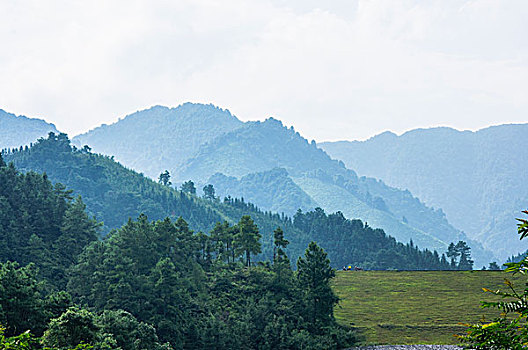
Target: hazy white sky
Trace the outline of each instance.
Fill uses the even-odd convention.
[[[402,132],[411,128],[444,125],[465,129],[477,129],[488,125],[512,122],[528,122],[528,0],[423,1],[282,0],[82,1],[1,0],[0,5],[0,107],[12,113],[44,118],[72,136],[103,123],[110,123],[127,114],[157,104],[175,106],[186,101],[212,103],[228,109],[242,120],[255,120],[273,116],[293,126],[307,138],[316,140],[363,139],[385,130]]]

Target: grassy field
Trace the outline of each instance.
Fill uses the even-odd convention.
[[[505,287],[503,283],[506,276],[522,288],[522,283],[515,278],[511,279],[511,275],[498,271],[338,271],[333,283],[336,294],[342,299],[334,312],[339,323],[353,326],[363,331],[367,343],[388,344],[454,344],[459,343],[453,334],[462,334],[465,328],[457,323],[476,323],[484,317],[490,319],[499,314],[495,310],[479,308],[480,300],[493,300],[493,296],[482,291],[482,287],[493,289]]]

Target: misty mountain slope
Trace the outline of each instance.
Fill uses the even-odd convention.
[[[195,156],[180,169],[174,172],[176,178],[182,180],[192,179],[202,184],[212,175],[221,173],[228,177],[242,178],[256,172],[263,172],[277,167],[283,168],[301,189],[325,210],[344,210],[351,217],[369,221],[375,227],[385,228],[393,236],[402,241],[412,237],[417,241],[423,242],[423,247],[434,249],[440,245],[444,246],[460,239],[467,240],[466,236],[457,229],[450,225],[442,212],[427,207],[408,192],[388,187],[383,183],[372,179],[358,178],[355,172],[344,167],[343,163],[332,159],[314,144],[309,142],[291,128],[284,127],[281,122],[271,118],[263,122],[251,122],[240,128],[220,136],[202,146]],[[269,201],[262,201],[257,192],[246,192],[246,199],[267,210],[271,209]],[[323,183],[331,184],[332,186],[325,185],[304,187],[307,182],[300,182],[299,178],[324,179]],[[476,246],[475,253],[479,261],[491,256]],[[346,201],[354,203],[361,202],[364,209],[359,212],[354,210],[357,206]],[[274,190],[266,189],[276,194],[283,190],[280,186]],[[285,211],[291,209],[274,206],[274,210]],[[262,182],[256,181],[253,187],[263,186]],[[247,186],[252,176],[244,180]],[[367,217],[362,217],[367,213],[376,213]]]
[[[193,179],[199,189],[214,175],[218,173],[241,180],[246,175],[271,171],[276,168],[283,168],[291,178],[324,176],[327,182],[337,185],[370,208],[376,209],[378,214],[385,217],[377,222],[396,230],[387,232],[396,237],[411,237],[419,231],[437,238],[446,244],[461,237],[460,231],[449,224],[443,214],[407,199],[413,196],[402,191],[388,188],[383,182],[375,186],[370,182],[359,179],[354,171],[346,168],[343,162],[332,159],[313,142],[309,142],[292,128],[287,128],[278,120],[270,118],[263,122],[252,122],[242,123],[228,112],[210,105],[185,104],[177,108],[156,107],[136,113],[110,126],[103,126],[75,139],[78,145],[88,143],[94,151],[113,156],[122,163],[146,174],[155,179],[162,170],[167,169],[171,172],[172,182],[176,184]],[[295,205],[291,200],[285,200],[293,193],[297,193],[304,202],[297,203],[298,208],[310,204],[302,193],[307,191],[289,182],[272,177],[255,175],[242,180],[243,190],[231,181],[226,182],[235,193],[246,194],[245,198],[265,210],[276,210],[280,212],[291,212]],[[317,196],[325,196],[326,200],[319,200],[309,193],[310,200],[324,207],[323,202],[330,203],[337,193],[320,191]],[[95,142],[84,142],[83,136],[88,136],[93,140],[100,138],[99,144],[109,144],[107,149],[98,149]],[[273,199],[256,190],[260,187],[273,195]],[[383,208],[386,206],[392,207],[392,212]],[[352,218],[362,218],[353,214]],[[176,129],[168,132],[171,127]]]
[[[312,177],[299,177],[294,179],[295,183],[297,184],[315,200],[316,200],[329,212],[340,211],[347,217],[361,217],[370,227],[384,227],[389,232],[395,232],[397,241],[408,242],[412,239],[414,243],[421,247],[426,247],[444,252],[447,248],[447,244],[439,239],[422,231],[420,231],[404,223],[381,210],[373,208],[340,187],[334,184],[328,183]]]
[[[29,118],[25,116],[17,116],[0,109],[0,149],[9,148],[16,148],[27,145],[34,142],[41,137],[45,137],[50,132],[58,133],[55,125],[48,123],[43,120],[34,118]]]
[[[220,136],[202,146],[194,157],[188,160],[182,168],[175,170],[175,177],[180,180],[192,179],[196,181],[202,182],[215,173],[222,173],[229,176],[241,177],[250,173],[266,171],[275,168],[284,168],[289,174],[300,174],[323,166],[336,174],[355,174],[337,161],[330,159],[326,153],[300,136],[293,128],[287,128],[278,120],[270,118],[262,122],[249,122],[243,127]]]
[[[528,173],[525,168],[528,161],[528,124],[491,126],[476,132],[460,131],[448,128],[417,129],[398,136],[385,132],[366,141],[323,143],[319,145],[335,158],[340,159],[363,175],[376,177],[381,179],[391,186],[408,189],[428,205],[442,209],[451,223],[465,231],[470,238],[480,241],[485,246],[497,253],[503,259],[528,247],[527,243],[517,241],[515,217],[519,216],[520,211],[528,207]]]
[[[86,133],[73,138],[72,143],[78,146],[88,145],[95,152],[113,156],[124,165],[141,172],[155,179],[164,169],[173,169],[178,167],[198,150],[199,146],[221,134],[236,129],[244,124],[233,116],[230,112],[211,105],[186,103],[175,108],[156,106],[146,110],[136,112],[113,124],[101,126]]]
[[[284,212],[286,215],[293,216],[299,208],[305,211],[312,210],[319,206],[316,202],[299,187],[289,176],[286,170],[280,168],[276,168],[269,171],[249,174],[244,176],[239,179],[219,173],[212,175],[207,182],[213,184],[217,194],[221,199],[228,195],[235,197],[248,199],[257,204],[260,208],[276,212]]]
[[[373,227],[382,227],[388,232],[393,232],[398,241],[408,241],[412,239],[418,246],[445,252],[449,243],[461,240],[466,241],[471,247],[476,266],[480,267],[493,260],[494,256],[491,251],[485,249],[480,242],[469,239],[466,235],[449,224],[441,211],[424,207],[417,198],[412,197],[409,191],[404,192],[393,189],[395,196],[386,195],[382,200],[378,197],[365,201],[365,196],[353,189],[347,189],[334,182],[321,177],[309,177],[305,176],[293,179],[300,187],[323,207],[330,211],[341,211],[346,217],[358,217]],[[360,180],[371,182],[376,180],[362,177]],[[424,209],[429,212],[424,216]],[[427,221],[423,220],[422,216],[427,217]],[[372,185],[368,189],[373,190]],[[421,209],[412,209],[416,207]]]

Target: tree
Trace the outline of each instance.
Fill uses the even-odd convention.
[[[41,335],[45,328],[46,318],[38,288],[38,283],[36,278],[38,271],[34,264],[30,264],[24,267],[20,267],[18,263],[14,262],[0,263],[0,324],[7,326],[6,335],[10,336],[31,330],[37,335]]]
[[[458,266],[458,270],[472,270],[473,266],[473,260],[471,260],[471,252],[470,254],[471,249],[467,244],[467,243],[463,241],[460,241],[456,244],[455,249],[456,251],[460,257],[460,260]]]
[[[84,309],[80,309],[72,307],[56,319],[52,319],[42,338],[43,345],[57,349],[72,348],[84,343],[94,345],[100,340],[99,333],[99,327],[96,323],[96,318],[94,314]]]
[[[274,232],[274,245],[273,268],[274,273],[275,271],[276,277],[274,283],[278,291],[286,291],[292,278],[292,273],[289,259],[285,251],[285,250],[289,243],[289,241],[284,238],[284,232],[279,226]]]
[[[289,241],[284,238],[284,234],[283,230],[279,227],[274,231],[274,254],[273,258],[274,262],[283,262],[286,257],[287,260],[287,257],[285,251],[284,251],[289,243]]]
[[[213,200],[216,198],[215,195],[215,190],[212,184],[209,184],[203,187],[204,197],[204,198],[208,199]]]
[[[121,310],[105,310],[97,319],[103,333],[112,334],[120,350],[161,350],[162,348],[155,330],[154,326],[138,321],[131,313]]]
[[[335,275],[335,271],[331,268],[329,260],[325,251],[312,241],[309,245],[305,252],[304,257],[299,257],[297,264],[298,271],[297,276],[299,284],[302,289],[305,308],[306,319],[312,332],[316,332],[324,326],[332,323],[334,319],[333,316],[333,309],[339,299],[334,293],[330,285],[330,281]]]
[[[172,184],[170,180],[171,176],[168,170],[166,170],[160,174],[158,178],[158,182],[163,185],[165,186],[169,186],[172,185]]]
[[[217,222],[214,227],[210,232],[210,242],[213,253],[214,252],[216,260],[222,260],[227,258],[227,262],[229,263],[229,254],[227,253],[229,246],[227,240],[227,236],[229,225],[227,221],[222,222],[224,223]]]
[[[452,269],[456,269],[457,267],[457,261],[458,257],[460,254],[456,248],[454,243],[452,242],[451,242],[448,247],[448,250],[446,254],[449,259],[450,257],[450,264]]]
[[[465,241],[460,241],[455,245],[452,241],[448,247],[447,256],[450,260],[451,269],[456,270],[472,270],[474,261],[471,258],[471,252],[470,254],[471,249]]]
[[[194,182],[192,180],[188,180],[190,181],[184,182],[181,186],[181,191],[189,194],[196,195],[196,190]]]
[[[79,195],[72,204],[66,211],[63,218],[63,222],[60,228],[61,232],[60,236],[54,244],[54,247],[60,252],[61,258],[66,267],[74,263],[77,257],[85,246],[98,239],[98,230],[103,225],[94,219],[89,217],[86,211],[86,206]]]
[[[498,262],[490,262],[489,265],[488,270],[494,271],[498,271],[501,270],[500,266],[496,263]]]
[[[260,240],[261,236],[257,226],[251,218],[250,216],[246,215],[241,218],[239,222],[236,226],[236,233],[234,239],[237,244],[239,253],[245,253],[245,263],[247,267],[251,267],[251,254],[257,254],[261,253],[261,245]]]

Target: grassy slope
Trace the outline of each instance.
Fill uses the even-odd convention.
[[[482,287],[493,289],[501,287],[505,277],[512,277],[503,272],[497,271],[432,271],[428,272],[394,271],[372,271],[350,272],[338,271],[334,283],[335,292],[341,298],[340,305],[336,308],[335,315],[339,322],[357,327],[365,332],[366,342],[385,344],[457,344],[457,339],[452,335],[464,332],[465,327],[457,323],[477,323],[484,315],[488,320],[499,314],[495,310],[483,309],[479,307],[481,300],[494,300],[490,295],[482,291]]]

